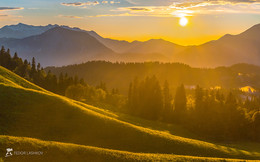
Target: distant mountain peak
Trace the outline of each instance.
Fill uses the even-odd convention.
[[[23,23],[19,23],[15,25],[11,25],[3,26],[7,28],[12,28],[12,29],[16,28],[27,27],[31,26]]]
[[[258,24],[257,24],[251,27],[250,29],[257,29],[255,28],[260,29],[260,23]]]
[[[225,35],[221,37],[217,40],[214,40],[206,43],[211,43],[219,40],[228,39],[234,36],[235,35],[229,34],[225,34]]]
[[[54,27],[41,34],[42,35],[50,36],[61,37],[68,37],[66,38],[72,37],[78,35],[80,34],[77,34],[79,31],[75,30],[73,30],[59,26],[55,26],[57,27]],[[84,32],[82,33],[81,31],[80,35],[82,35],[82,36],[85,35],[85,36],[90,34]]]
[[[20,25],[29,26],[29,25],[23,23],[19,23],[16,25],[19,25],[22,26]]]
[[[151,39],[143,43],[149,43],[156,44],[160,45],[159,44],[169,45],[178,46],[182,46],[177,44],[176,44],[172,42],[165,40],[161,38],[157,39]]]
[[[151,39],[146,42],[157,42],[166,41],[160,38],[158,39]]]
[[[260,24],[257,24],[253,26],[240,34],[238,35],[246,35],[255,36],[259,36],[260,34]]]
[[[62,30],[66,31],[69,30],[60,26],[56,26],[52,28],[47,31],[48,32],[53,31],[57,31],[61,30],[62,32]]]
[[[4,41],[0,40],[3,45],[11,49],[11,51],[18,51],[20,56],[27,59],[31,59],[31,57],[35,57],[41,64],[45,66],[54,65],[59,65],[59,66],[78,63],[84,62],[89,60],[102,59],[109,59],[113,57],[115,53],[110,49],[105,46],[93,37],[87,32],[84,32],[76,30],[72,30],[69,28],[65,28],[62,26],[57,26],[52,28],[42,33],[37,35],[33,35],[25,38],[17,39],[12,39]]]
[[[0,29],[0,38],[23,38],[32,36],[37,35],[39,35],[51,29],[56,27],[60,27],[76,31],[79,31],[88,32],[86,31],[76,27],[72,27],[74,28],[68,26],[55,24],[49,24],[45,26],[40,26],[28,25],[23,23],[19,23],[15,25],[7,25]]]
[[[98,33],[93,30],[92,30],[88,32],[90,32],[91,33],[96,34]]]

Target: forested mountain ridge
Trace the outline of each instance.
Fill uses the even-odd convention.
[[[221,67],[205,69],[203,68],[194,68],[184,64],[174,63],[160,63],[156,62],[136,63],[115,63],[100,61],[94,61],[76,65],[72,65],[61,67],[49,67],[45,68],[46,71],[51,70],[55,74],[64,73],[68,73],[68,75],[73,75],[77,74],[78,76],[83,78],[88,83],[92,85],[96,85],[102,81],[106,83],[109,88],[118,88],[120,92],[127,94],[127,88],[130,82],[136,77],[140,79],[145,79],[146,76],[151,76],[155,75],[159,80],[160,83],[163,83],[166,79],[170,84],[171,89],[181,84],[184,84],[188,86],[193,86],[200,85],[206,88],[212,88],[218,86],[225,88],[239,88],[245,86],[250,86],[258,88],[260,87],[259,81],[260,77],[259,70],[258,72],[259,67],[257,66],[246,64],[240,64],[234,65],[230,67]]]

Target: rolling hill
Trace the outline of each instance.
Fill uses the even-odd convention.
[[[36,161],[42,162],[49,161],[75,161],[79,162],[84,161],[98,161],[96,162],[105,161],[130,161],[128,162],[137,161],[192,161],[197,162],[205,161],[209,162],[222,161],[242,161],[239,159],[232,159],[214,158],[200,157],[186,156],[182,156],[170,154],[154,154],[134,153],[123,151],[114,150],[108,149],[104,149],[96,147],[80,145],[65,143],[49,141],[44,141],[36,139],[30,138],[20,137],[4,136],[0,136],[0,144],[6,148],[10,147],[16,150],[30,151],[32,150],[36,151],[40,151],[43,155],[32,155],[28,157],[24,156],[14,156],[6,158],[2,158],[7,161],[11,161],[15,162],[17,161],[21,162]],[[4,149],[0,149],[0,154],[2,155],[6,153]]]
[[[91,154],[95,151],[94,158],[98,154],[98,150],[104,151],[105,157],[120,158],[128,158],[128,153],[131,158],[146,158],[147,161],[150,158],[166,158],[175,159],[177,155],[183,155],[176,158],[187,158],[182,156],[216,157],[221,158],[250,159],[259,159],[260,155],[259,144],[256,144],[248,149],[244,149],[242,145],[238,145],[228,146],[174,135],[165,131],[161,131],[128,122],[120,119],[117,114],[72,100],[49,92],[23,79],[4,68],[0,67],[0,111],[1,121],[0,134],[5,135],[0,137],[0,141],[6,145],[10,142],[17,146],[26,147],[27,144],[36,148],[48,149],[48,153],[58,147],[61,149],[58,154],[69,158],[73,155],[75,150],[79,151],[82,156]],[[65,144],[59,144],[51,142],[44,143],[40,141],[20,138],[18,137],[28,137],[46,141],[55,141],[65,143],[72,143],[77,145]],[[173,155],[162,155],[140,154],[129,153],[129,152],[155,153],[166,154],[175,154]],[[110,149],[115,150],[120,150],[122,151],[111,152]],[[75,153],[75,158],[81,155]],[[6,136],[16,136],[17,138]],[[90,150],[85,152],[86,148]]]

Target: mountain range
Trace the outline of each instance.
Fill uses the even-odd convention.
[[[39,35],[32,36],[20,39],[11,38],[3,40],[1,44],[9,48],[13,51],[17,51],[20,56],[24,58],[30,59],[30,58],[34,57],[44,65],[55,65],[59,66],[69,64],[79,63],[87,61],[92,59],[96,59],[100,57],[100,59],[106,59],[106,57],[112,57],[114,52],[110,49],[106,47],[101,43],[87,33],[85,32],[74,31],[60,27],[55,27]]]
[[[193,46],[183,46],[161,39],[152,39],[144,42],[136,41],[131,42],[106,38],[102,37],[94,31],[88,31],[77,28],[73,28],[66,26],[53,25],[41,26],[35,26],[18,23],[20,24],[5,26],[0,29],[0,45],[4,45],[6,48],[10,48],[14,52],[18,52],[19,55],[24,58],[30,59],[34,57],[45,66],[58,66],[81,63],[92,60],[120,61],[131,62],[156,61],[167,62],[181,62],[196,67],[207,67],[228,66],[239,63],[247,63],[256,65],[260,65],[260,24],[254,26],[240,34],[236,35],[227,34],[217,40],[211,41],[201,45]]]

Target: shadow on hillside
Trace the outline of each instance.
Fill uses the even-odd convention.
[[[220,142],[208,139],[202,136],[197,135],[191,132],[182,126],[181,125],[165,123],[158,121],[153,121],[144,119],[139,117],[128,115],[129,114],[119,112],[116,108],[109,105],[103,104],[97,104],[89,103],[92,105],[98,106],[97,107],[93,107],[92,110],[102,114],[110,116],[119,120],[122,121],[138,126],[154,130],[165,132],[171,134],[169,135],[173,135],[191,139],[205,141],[203,142],[216,143],[214,144],[216,148],[220,148],[223,146],[230,147],[232,147],[227,149],[227,151],[231,151],[232,150],[233,152],[237,149],[244,150],[252,151],[252,153],[245,151],[249,155],[256,155],[260,156],[260,143],[245,141],[233,142]],[[83,103],[78,101],[73,101],[83,106],[88,106]],[[96,108],[98,107],[102,107],[100,108]],[[238,151],[241,152],[242,154],[242,151]]]

